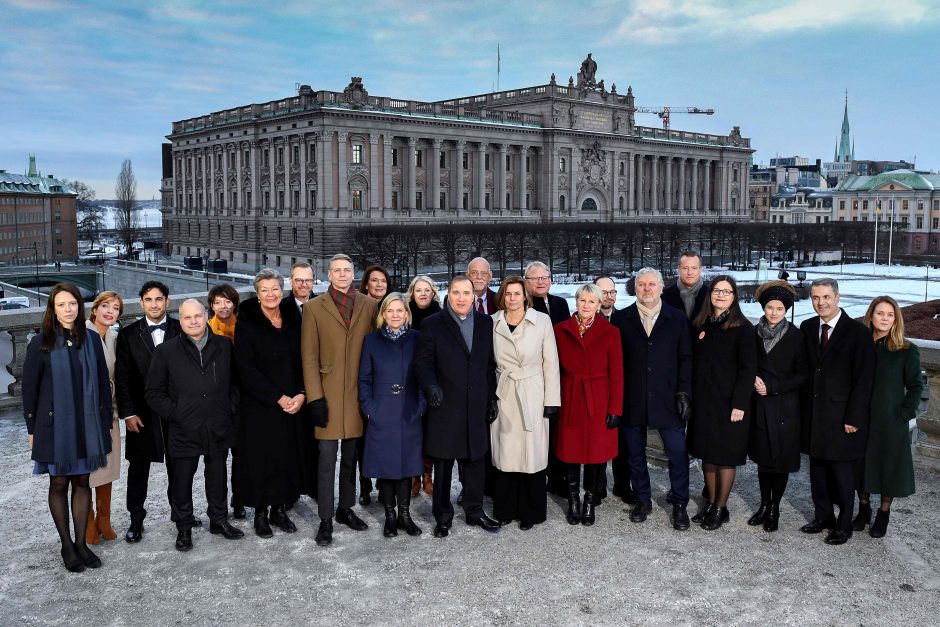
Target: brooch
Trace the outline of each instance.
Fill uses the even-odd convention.
[[[66,342],[69,347],[72,347],[73,345],[72,341],[71,340],[67,340]]]
[[[705,332],[703,331],[701,331],[698,337],[699,341],[700,340],[704,339],[705,335]]]

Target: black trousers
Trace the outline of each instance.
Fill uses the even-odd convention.
[[[815,520],[821,522],[836,519],[836,528],[847,533],[852,532],[856,479],[856,461],[833,461],[810,457],[810,478]],[[837,519],[834,513],[834,506],[838,506],[840,511]]]
[[[199,456],[192,457],[177,457],[172,460],[175,467],[170,487],[170,502],[174,520],[179,530],[185,530],[193,527],[193,480],[198,466]],[[227,469],[226,465],[227,449],[210,454],[203,455],[204,465],[205,490],[208,504],[207,513],[211,523],[221,523],[227,519]]]
[[[457,462],[463,486],[463,500],[462,507],[468,520],[473,519],[483,513],[483,493],[485,477],[486,457],[477,460],[432,458],[434,467],[432,506],[432,512],[438,524],[449,525],[453,521],[454,509],[450,499],[453,467],[455,461]]]
[[[672,492],[672,503],[686,506],[689,500],[689,466],[686,445],[685,428],[680,426],[658,429],[669,464],[670,487]],[[648,426],[625,426],[623,431],[627,445],[620,453],[628,459],[631,476],[631,481],[638,503],[648,503],[652,501],[651,486],[646,454]]]
[[[493,516],[499,521],[512,520],[518,520],[523,524],[533,525],[545,522],[547,515],[546,470],[535,473],[504,472],[494,468],[493,493]]]
[[[151,462],[147,461],[131,461],[128,466],[126,504],[131,520],[131,524],[141,524],[146,516],[145,504],[147,495]],[[171,493],[174,470],[173,460],[166,454],[165,462],[168,479],[167,496],[168,502],[172,503]],[[164,438],[164,450],[166,450],[167,425],[165,423],[161,425]],[[172,522],[178,522],[173,512],[171,507],[171,518]]]
[[[334,500],[335,496],[336,466],[338,454],[340,455],[339,484],[339,508],[349,509],[355,504],[356,494],[356,462],[358,449],[361,438],[349,438],[342,440],[319,440],[319,449],[317,489],[318,514],[321,520],[329,520],[334,516],[335,512]]]
[[[410,507],[412,479],[411,477],[400,479],[377,479],[379,500],[384,506],[394,508],[395,506],[408,508]]]
[[[619,490],[631,487],[631,472],[627,449],[627,443],[624,431],[624,425],[618,426],[618,455],[611,460],[611,467],[613,479],[613,487]]]

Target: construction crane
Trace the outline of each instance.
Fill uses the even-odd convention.
[[[670,130],[670,113],[676,113],[714,115],[715,109],[704,109],[697,107],[663,107],[659,108],[643,107],[637,107],[635,112],[648,113],[652,113],[658,115],[663,122],[663,126],[664,130]]]

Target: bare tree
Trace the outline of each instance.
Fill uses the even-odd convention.
[[[139,237],[139,218],[136,206],[136,194],[137,184],[130,159],[125,159],[122,164],[121,170],[117,178],[115,189],[116,206],[115,211],[115,228],[118,235],[125,247],[125,258],[133,258],[133,245]]]
[[[81,180],[64,181],[77,195],[76,201],[77,227],[79,237],[90,241],[94,244],[98,239],[100,232],[104,227],[104,209],[95,202],[96,192]]]

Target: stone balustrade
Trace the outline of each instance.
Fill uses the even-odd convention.
[[[926,411],[916,418],[917,429],[921,432],[915,435],[915,461],[936,468],[940,468],[940,341],[914,340],[920,351],[922,368],[927,374],[927,404]]]

